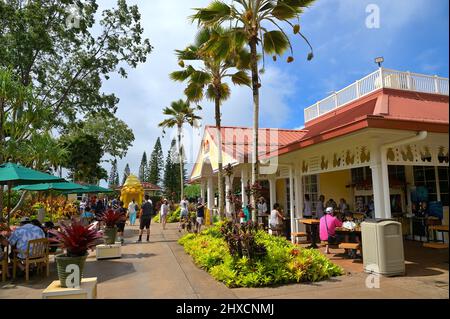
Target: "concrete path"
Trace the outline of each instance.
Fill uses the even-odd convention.
[[[191,259],[177,242],[180,235],[176,228],[176,224],[169,225],[164,232],[159,224],[153,224],[150,243],[133,243],[137,238],[138,231],[136,227],[126,226],[126,243],[122,248],[122,259],[96,261],[95,252],[90,255],[86,264],[85,277],[98,277],[98,298],[137,299],[202,299],[216,298],[221,299],[257,298],[284,299],[359,298],[444,298],[448,299],[448,264],[444,263],[430,270],[433,275],[427,276],[410,276],[391,278],[380,278],[380,288],[370,289],[366,287],[367,274],[360,272],[361,265],[352,264],[350,260],[338,261],[346,271],[346,275],[322,282],[311,284],[295,284],[272,288],[244,288],[230,289],[213,279],[209,274],[195,266]],[[51,276],[45,279],[35,274],[27,285],[22,279],[0,285],[0,298],[41,298],[41,293],[51,281],[57,279],[55,263],[51,263]]]

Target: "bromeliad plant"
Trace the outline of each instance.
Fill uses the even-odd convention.
[[[62,248],[66,251],[66,257],[79,257],[86,256],[89,249],[93,249],[97,245],[101,243],[102,234],[89,226],[84,226],[81,222],[77,221],[73,221],[69,224],[62,223],[59,231],[55,230],[49,230],[49,233],[53,234],[56,237],[52,237],[48,240],[60,244]]]
[[[113,228],[119,223],[124,221],[126,217],[124,217],[126,216],[122,213],[111,209],[106,212],[102,214],[101,219],[102,222],[104,222],[107,228]]]
[[[223,223],[220,229],[221,233],[226,241],[231,255],[236,257],[241,258],[245,256],[250,260],[255,260],[264,256],[267,252],[263,245],[258,245],[255,240],[255,236],[260,229],[258,224],[250,221],[244,224],[236,224],[230,221],[228,221]]]

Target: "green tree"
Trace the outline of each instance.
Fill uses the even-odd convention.
[[[139,179],[142,183],[143,182],[146,180],[145,172],[146,174],[147,164],[147,156],[145,150],[144,152],[141,161],[139,169]]]
[[[173,157],[171,152],[172,148],[171,146],[167,154],[164,170],[163,184],[165,196],[169,198],[173,198],[173,196],[172,196],[176,191],[176,186],[175,188],[176,180],[176,172],[173,165],[172,158]],[[174,139],[172,142],[172,146],[177,143]]]
[[[65,161],[64,166],[69,169],[69,176],[76,182],[82,182],[94,184],[98,184],[101,179],[108,180],[108,173],[100,166],[101,159],[103,155],[100,143],[96,137],[94,136],[83,133],[79,133],[79,134],[62,137],[62,144],[67,150],[68,154]]]
[[[149,182],[155,185],[159,185],[161,181],[161,171],[162,173],[164,163],[163,154],[160,138],[158,137],[153,149],[149,163],[148,170],[148,182]]]
[[[183,149],[181,141],[182,130],[184,125],[187,124],[193,127],[195,121],[202,118],[195,114],[195,109],[190,107],[189,102],[186,102],[180,99],[180,100],[171,103],[171,106],[163,109],[163,114],[170,117],[159,123],[159,127],[162,127],[164,132],[166,128],[177,128],[177,144],[179,169],[180,187],[181,198],[185,197],[184,196],[184,164],[183,166],[184,158]],[[201,109],[199,106],[197,109]]]
[[[312,4],[315,0],[234,0],[231,5],[219,0],[214,0],[205,8],[197,8],[195,13],[191,18],[203,27],[214,27],[224,25],[233,27],[232,32],[217,41],[210,41],[209,50],[217,56],[227,55],[236,48],[240,48],[243,43],[249,46],[251,55],[250,61],[252,80],[253,104],[253,132],[252,165],[252,185],[258,180],[259,168],[258,149],[259,115],[259,90],[261,86],[259,78],[260,73],[258,67],[258,45],[263,54],[272,55],[274,60],[283,55],[288,49],[292,53],[287,59],[288,64],[295,60],[292,56],[293,51],[290,38],[282,27],[282,23],[292,26],[293,35],[298,35],[304,39],[311,49],[307,59],[311,60],[313,56],[312,48],[305,36],[300,31],[300,25],[292,23],[294,19],[299,20],[304,8]],[[256,200],[252,195],[252,206],[256,208]],[[256,220],[255,209],[252,218]]]
[[[132,144],[135,138],[132,130],[127,125],[125,122],[110,114],[101,115],[101,114],[87,116],[87,119],[77,123],[77,125],[74,125],[74,129],[80,129],[86,133],[92,135],[97,136],[102,146],[103,152],[115,158],[117,157],[121,159],[126,155],[128,149]]]
[[[124,185],[126,181],[126,180],[131,173],[130,168],[128,163],[127,163],[125,168],[124,171],[123,177],[122,180],[122,185]]]
[[[230,86],[223,81],[229,77],[233,84],[250,86],[251,80],[247,72],[249,68],[250,55],[248,51],[241,49],[226,55],[216,56],[216,53],[208,50],[208,44],[216,41],[228,34],[229,30],[225,30],[219,27],[212,28],[205,28],[199,31],[194,44],[189,46],[184,51],[177,50],[176,52],[183,70],[174,72],[170,74],[171,80],[180,81],[187,81],[188,85],[185,90],[185,94],[190,102],[198,102],[202,100],[205,95],[208,100],[214,101],[215,108],[216,136],[219,145],[222,145],[221,122],[221,104],[230,97]],[[225,216],[224,211],[224,201],[225,197],[223,173],[222,147],[218,147],[218,174],[219,212],[222,218]],[[193,65],[184,63],[187,61],[201,62],[201,67],[196,69]]]
[[[118,186],[119,186],[118,179],[117,163],[117,159],[113,159],[111,169],[108,181],[108,187],[110,188],[114,188]]]
[[[186,186],[184,192],[188,198],[196,198],[200,197],[201,193],[201,190],[200,185],[196,184],[192,184],[194,185],[190,185]]]
[[[135,69],[139,63],[144,63],[152,49],[148,39],[142,37],[144,31],[141,26],[141,18],[137,5],[129,6],[125,0],[118,0],[115,8],[98,12],[97,0],[32,1],[16,0],[0,0],[0,68],[10,68],[15,79],[28,90],[22,92],[30,94],[35,102],[29,105],[22,100],[17,107],[26,110],[26,116],[21,116],[20,127],[26,128],[23,133],[10,137],[16,139],[26,139],[28,134],[34,131],[33,121],[38,117],[48,129],[61,128],[87,114],[102,112],[108,114],[116,112],[119,99],[113,94],[102,93],[102,84],[115,72],[126,78],[125,64]],[[79,9],[80,23],[73,26],[66,24],[72,16],[69,9],[72,5]],[[15,121],[14,126],[20,126]],[[96,21],[98,15],[101,19]]]

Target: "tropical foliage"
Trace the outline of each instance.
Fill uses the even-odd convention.
[[[195,125],[197,120],[202,119],[194,113],[197,110],[201,110],[201,107],[193,108],[190,107],[190,103],[182,100],[178,100],[171,103],[170,107],[163,108],[163,114],[167,116],[167,118],[159,124],[159,127],[163,128],[163,133],[165,133],[165,129],[172,128],[177,128],[177,139],[178,159],[171,159],[172,163],[173,162],[177,161],[180,166],[179,168],[180,188],[181,198],[185,197],[184,196],[184,154],[182,145],[181,141],[183,125],[187,124],[191,126],[191,127]]]
[[[214,28],[203,28],[198,32],[195,43],[189,46],[184,50],[176,50],[179,61],[179,65],[183,67],[183,71],[177,71],[170,74],[171,79],[175,81],[187,81],[187,87],[184,92],[189,101],[195,102],[199,102],[205,97],[209,100],[214,101],[215,108],[216,136],[219,146],[222,142],[221,129],[221,104],[230,97],[231,91],[229,85],[224,81],[228,78],[236,85],[245,85],[250,86],[251,82],[250,78],[247,72],[249,68],[250,56],[249,52],[243,49],[237,50],[227,55],[217,55],[216,52],[210,51],[204,49],[210,42],[219,40],[230,31],[215,26]],[[219,211],[224,217],[224,188],[222,154],[222,149],[218,148],[218,175]],[[201,62],[202,67],[198,68],[185,62]]]
[[[221,230],[224,224],[220,222],[214,226],[197,234],[187,234],[178,241],[184,247],[185,251],[192,256],[196,264],[207,271],[216,279],[231,287],[257,287],[300,282],[317,282],[335,276],[343,275],[343,270],[329,260],[318,250],[300,248],[280,237],[274,237],[262,231],[256,231],[254,235],[255,244],[264,247],[266,254],[262,254],[257,258],[251,259],[245,255],[241,256],[232,254]]]
[[[61,223],[60,230],[50,230],[49,232],[56,236],[54,238],[50,237],[50,241],[53,242],[59,243],[64,250],[66,250],[67,257],[74,257],[85,256],[89,249],[93,249],[97,245],[99,244],[101,239],[103,238],[102,234],[95,229],[84,225],[78,221],[73,221],[70,223]]]
[[[290,50],[291,54],[287,59],[288,64],[294,62],[292,44],[290,38],[281,25],[286,24],[292,28],[293,35],[303,38],[311,49],[307,57],[308,61],[313,58],[312,48],[305,36],[300,31],[300,16],[304,8],[312,4],[315,0],[233,0],[230,5],[223,1],[214,0],[207,7],[195,9],[196,13],[190,18],[204,28],[231,27],[230,31],[217,38],[211,39],[202,49],[211,52],[216,59],[227,56],[231,53],[235,53],[245,44],[249,46],[250,52],[251,85],[253,93],[253,121],[252,176],[251,183],[254,184],[258,180],[259,168],[258,150],[259,110],[260,71],[258,64],[258,48],[262,53],[264,62],[264,54],[272,55],[274,60],[283,55],[286,51]],[[256,199],[252,197],[252,206],[256,208]],[[252,218],[256,219],[255,212]]]

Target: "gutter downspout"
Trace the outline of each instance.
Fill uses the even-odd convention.
[[[415,136],[393,142],[381,145],[380,149],[381,155],[381,164],[383,184],[384,209],[384,218],[392,218],[391,211],[390,199],[389,182],[388,170],[387,159],[387,150],[390,148],[397,147],[402,145],[409,144],[415,142],[421,141],[427,138],[429,132],[425,131],[419,131]]]

